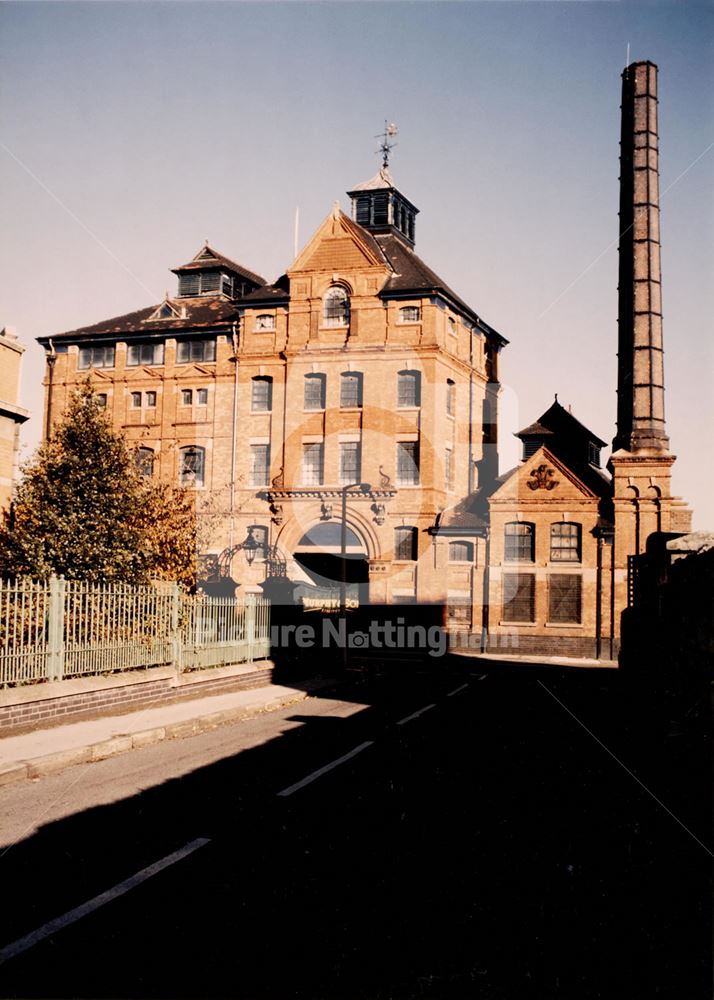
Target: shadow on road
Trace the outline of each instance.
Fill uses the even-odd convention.
[[[338,695],[370,706],[347,719],[291,713],[300,726],[277,734],[271,740],[121,801],[50,824],[0,857],[3,894],[0,941],[9,942],[101,892],[199,836],[212,839],[207,847],[0,968],[0,994],[5,997],[204,997],[381,1000],[476,998],[494,1000],[674,997],[701,1000],[709,995],[711,856],[695,839],[710,844],[708,726],[702,713],[682,713],[683,724],[672,728],[677,709],[637,690],[615,671],[575,671],[450,658],[349,673]],[[367,740],[374,745],[287,798],[276,793]],[[405,725],[396,721],[428,703],[435,707]]]

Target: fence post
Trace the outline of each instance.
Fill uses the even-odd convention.
[[[245,600],[245,634],[247,645],[247,662],[252,663],[254,658],[254,650],[256,634],[256,599],[254,594],[247,594]]]
[[[48,625],[47,632],[47,672],[49,681],[61,680],[64,672],[64,630],[66,581],[62,576],[58,577],[53,574],[49,579]]]
[[[170,586],[171,605],[170,610],[170,633],[172,649],[172,657],[174,665],[178,672],[182,672],[183,668],[183,651],[181,634],[180,629],[180,607],[181,595],[179,585],[175,583]]]

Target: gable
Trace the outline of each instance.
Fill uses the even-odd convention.
[[[302,252],[298,256],[290,269],[290,274],[297,272],[344,272],[379,267],[388,275],[389,268],[376,245],[372,246],[367,240],[341,211],[335,209],[323,222]]]
[[[562,503],[572,500],[581,500],[598,499],[597,495],[576,476],[560,459],[556,459],[546,447],[541,446],[532,457],[514,470],[505,481],[491,496],[490,502],[513,501],[530,505]]]

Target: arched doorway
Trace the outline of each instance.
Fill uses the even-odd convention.
[[[293,556],[316,590],[327,598],[338,596],[343,569],[343,558],[341,554],[341,523],[336,521],[319,522],[305,532],[294,549]],[[344,578],[347,584],[347,595],[348,606],[364,605],[368,599],[368,553],[365,543],[348,524],[346,532],[346,544],[344,562]]]

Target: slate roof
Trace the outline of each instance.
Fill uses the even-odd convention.
[[[373,238],[378,244],[393,273],[380,292],[381,297],[388,298],[391,294],[406,294],[412,292],[420,294],[432,293],[441,295],[487,332],[498,338],[503,346],[509,342],[482,320],[450,287],[395,234],[378,234]]]
[[[578,420],[570,411],[565,409],[556,399],[549,409],[539,417],[537,422],[516,433],[516,437],[535,436],[544,432],[567,438],[585,438],[602,447],[607,444]],[[536,430],[541,427],[545,430]]]
[[[244,296],[240,300],[240,304],[247,304],[253,306],[264,304],[269,305],[281,302],[285,302],[289,301],[289,280],[287,275],[282,275],[273,284],[265,284]]]
[[[173,273],[178,274],[194,271],[222,268],[242,276],[254,284],[261,286],[266,284],[265,278],[251,271],[217,251],[206,243],[198,252],[194,258],[186,264],[171,269]],[[210,252],[210,257],[201,257],[206,251]]]
[[[52,341],[68,339],[82,339],[103,335],[145,334],[170,330],[175,331],[211,328],[220,325],[227,325],[238,317],[236,303],[225,298],[205,296],[187,299],[173,299],[167,300],[180,314],[185,307],[186,316],[152,320],[148,319],[163,303],[159,303],[143,309],[108,319],[92,325],[52,335]],[[45,347],[48,343],[49,337],[41,337],[37,340]]]

